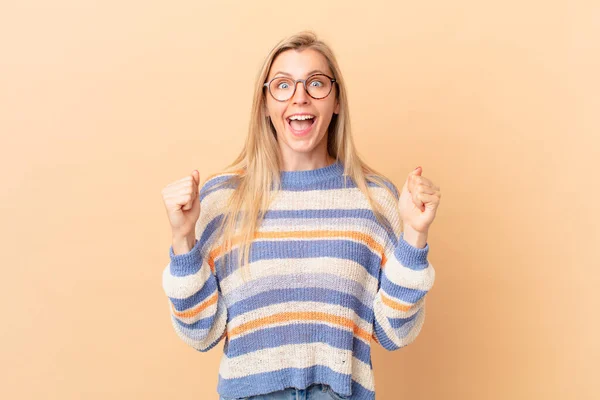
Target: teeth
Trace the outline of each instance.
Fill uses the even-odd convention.
[[[295,115],[288,118],[291,120],[302,120],[313,119],[314,117],[315,116],[307,115]]]

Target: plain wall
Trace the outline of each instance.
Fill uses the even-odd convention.
[[[311,28],[334,48],[347,82],[354,135],[362,157],[401,187],[409,171],[421,164],[424,175],[441,187],[443,197],[429,236],[430,260],[436,269],[436,282],[429,296],[426,324],[414,344],[391,353],[373,343],[377,399],[598,399],[599,319],[598,203],[600,79],[600,4],[596,1],[477,1],[389,2],[307,1],[299,3],[268,1],[91,2],[58,0],[6,2],[0,7],[0,194],[2,259],[0,399],[214,399],[223,342],[206,354],[185,345],[171,328],[167,299],[161,287],[161,272],[169,261],[170,231],[160,192],[164,186],[198,168],[203,178],[222,169],[239,153],[246,135],[255,77],[266,54],[283,36]]]

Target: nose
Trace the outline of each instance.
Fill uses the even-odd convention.
[[[305,84],[305,82],[299,81],[297,82],[296,83],[296,89],[293,97],[292,98],[293,103],[296,104],[304,104],[308,103],[309,99],[309,97],[306,91]],[[297,86],[300,85],[300,87]]]

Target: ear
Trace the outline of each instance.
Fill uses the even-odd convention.
[[[334,114],[339,114],[340,109],[340,105],[338,100],[336,100],[336,105],[334,109]]]

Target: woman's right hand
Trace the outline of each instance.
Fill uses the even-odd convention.
[[[164,203],[172,230],[173,239],[195,238],[195,226],[200,214],[199,183],[199,172],[195,169],[191,174],[169,184],[162,190],[162,194]]]

